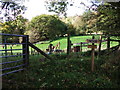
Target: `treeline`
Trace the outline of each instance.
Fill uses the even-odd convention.
[[[79,16],[72,17],[72,19],[69,17],[67,18],[59,18],[58,16],[54,15],[48,15],[42,14],[44,15],[35,16],[37,17],[32,18],[32,20],[30,21],[26,19],[22,16],[21,15],[16,17],[16,19],[14,20],[9,21],[5,22],[0,22],[1,28],[0,26],[0,31],[1,29],[2,33],[16,34],[25,35],[29,35],[29,39],[31,43],[33,43],[45,40],[53,40],[57,38],[65,36],[66,33],[70,33],[72,35],[77,35],[81,33],[84,33],[79,31],[83,29],[77,29],[79,26],[76,25],[80,23],[78,22],[74,24],[71,23],[73,23],[72,20],[73,19],[75,19]],[[13,40],[14,42],[18,42],[19,39],[17,38],[9,38],[8,42]],[[74,22],[76,22],[75,20]]]
[[[3,33],[16,34],[29,35],[29,39],[31,43],[33,43],[45,40],[53,40],[56,38],[62,37],[66,35],[66,33],[70,33],[70,35],[76,35],[90,33],[97,33],[112,34],[116,34],[120,33],[120,9],[119,11],[120,6],[120,2],[109,2],[98,6],[96,11],[87,10],[84,14],[80,16],[78,15],[71,17],[60,18],[59,16],[55,15],[44,15],[46,14],[40,15],[35,17],[30,21],[26,19],[23,16],[19,15],[15,17],[17,18],[4,22],[0,21],[0,29],[2,32]],[[13,37],[9,38],[9,41],[11,41],[14,39],[15,42],[18,42],[19,39],[17,38],[11,38]]]

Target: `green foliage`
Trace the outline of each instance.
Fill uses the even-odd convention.
[[[68,28],[67,32],[72,36],[76,34],[74,26],[71,24],[67,24],[67,30]]]
[[[73,25],[76,29],[76,34],[79,34],[77,35],[84,33],[86,31],[82,29],[84,28],[83,27],[85,23],[83,22],[82,17],[83,16],[75,16],[74,18]]]
[[[84,28],[83,28],[85,24],[86,23],[82,20],[83,16],[77,16],[79,15],[75,16],[71,16],[66,18],[62,18],[62,22],[63,21],[68,24],[72,26],[73,26],[74,30],[74,34],[77,35],[82,34],[86,32]],[[69,29],[68,28],[68,30],[69,30]],[[71,34],[72,34],[72,33],[71,32]]]
[[[10,21],[2,23],[1,21],[0,26],[1,24],[0,30],[3,32],[1,33],[15,34],[24,34],[24,33],[26,29],[26,25],[27,19],[25,19],[25,18],[21,16],[17,16],[15,20]]]
[[[37,16],[33,18],[29,24],[28,29],[29,27],[29,30],[27,34],[29,34],[29,32],[34,32],[30,34],[30,42],[36,42],[42,40],[55,39],[57,37],[64,35],[66,32],[66,26],[57,16],[51,15],[46,15],[42,14],[44,15]],[[33,39],[34,37],[34,41]]]
[[[119,55],[120,51],[119,50],[115,52],[111,52],[113,53],[109,55],[110,56],[105,59],[107,59],[104,64],[101,65],[101,67],[105,69],[105,70],[109,72],[106,73],[111,73],[118,72],[119,74],[118,70],[120,67],[120,61],[119,63],[120,56]],[[117,57],[116,58],[116,56],[117,56]],[[110,76],[111,76],[111,75],[110,74]]]
[[[24,13],[26,9],[27,8],[23,5],[21,5],[21,2],[24,2],[22,0],[20,1],[21,0],[17,1],[16,0],[8,1],[0,0],[0,2],[1,8],[0,6],[1,10],[2,11],[0,11],[2,15],[3,15],[5,16],[1,17],[3,21],[6,20],[4,21],[9,21],[13,20],[19,15]]]
[[[45,3],[46,1],[46,6],[49,12],[54,12],[58,14],[59,15],[67,16],[66,10],[67,12],[67,8],[69,5],[73,5],[71,4],[70,4],[68,0],[46,0]]]
[[[31,63],[27,71],[12,74],[3,77],[3,88],[24,88],[119,88],[120,86],[115,82],[111,80],[113,79],[112,78],[108,77],[104,70],[100,67],[101,65],[100,61],[104,61],[105,60],[103,57],[98,59],[95,59],[95,72],[91,72],[91,61],[89,56],[85,57],[81,56],[80,53],[73,53],[68,56],[66,54],[60,55],[52,55],[53,58],[54,56],[54,60],[51,61],[44,58],[45,57],[37,56],[30,56],[30,63]],[[113,78],[115,81],[117,79]]]
[[[107,3],[103,4],[105,5],[100,5],[98,9],[98,11],[99,15],[98,13],[99,18],[98,16],[97,28],[105,33],[112,34],[114,34],[112,33],[116,34],[120,33],[120,28],[119,30],[120,26],[120,16],[119,18],[120,14],[119,8],[120,6],[120,2],[111,2]]]
[[[1,21],[0,26],[1,24],[0,30],[2,33],[13,34],[24,35],[25,30],[26,32],[26,28],[27,24],[26,26],[28,20],[21,16],[17,16],[15,20],[8,21],[3,23]],[[19,42],[19,41],[18,37],[10,37],[12,38],[8,38],[7,41],[8,42],[14,41],[15,42]]]
[[[84,23],[82,27],[82,30],[83,28],[86,33],[91,33],[95,32],[98,33],[99,29],[98,31],[97,24],[97,17],[98,19],[97,14],[99,13],[96,12],[88,11],[84,13],[82,19],[82,20]]]

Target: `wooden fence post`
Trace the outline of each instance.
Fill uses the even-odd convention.
[[[68,34],[67,39],[67,55],[69,55],[71,50],[70,51],[71,47],[70,38],[70,34],[68,32],[67,36]]]
[[[23,44],[24,42],[23,47],[23,55],[24,53],[23,58],[24,59],[23,62],[25,64],[27,64],[24,66],[28,66],[29,64],[29,36],[27,34],[26,37],[23,37]]]
[[[82,43],[81,41],[80,51],[82,52]]]
[[[119,47],[120,45],[120,40],[119,42]]]
[[[102,39],[102,35],[101,35],[99,40],[99,44],[98,53],[98,58],[99,56],[101,51],[101,47]]]
[[[101,49],[101,48],[102,36],[100,36],[99,48],[98,50],[100,53]]]
[[[96,48],[92,48],[92,58],[91,69],[92,73],[94,70],[94,62],[95,50],[94,49]],[[96,38],[94,37],[93,35],[92,39]],[[92,43],[92,46],[94,46],[94,43]]]
[[[7,37],[5,37],[5,56],[9,55],[7,53],[7,43],[6,45],[7,41]],[[6,58],[7,60],[7,57]]]
[[[109,52],[110,46],[110,37],[108,35],[107,42],[107,48]]]
[[[13,55],[12,48],[12,46],[10,46],[11,51],[11,55]]]

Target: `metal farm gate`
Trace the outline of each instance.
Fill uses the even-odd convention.
[[[0,58],[2,62],[0,62],[0,66],[2,66],[2,68],[0,68],[0,76],[2,76],[16,72],[24,70],[28,65],[29,63],[29,39],[28,35],[22,35],[8,34],[0,33],[1,40],[0,41]],[[21,42],[15,41],[14,40],[18,39],[21,38]],[[21,52],[19,53],[16,52]],[[15,47],[12,47],[13,46]]]

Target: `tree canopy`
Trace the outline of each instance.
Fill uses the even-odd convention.
[[[0,26],[0,31],[2,31],[2,33],[16,34],[22,34],[23,35],[26,29],[26,23],[29,21],[23,17],[20,15],[21,16],[17,16],[15,20],[10,21],[6,22],[2,22],[0,23],[1,27]]]
[[[9,1],[5,0],[0,0],[0,15],[1,13],[0,20],[3,21],[9,21],[13,20],[19,15],[24,13],[26,9],[26,7],[20,3],[24,1],[22,0],[17,1],[19,0],[7,0]]]
[[[110,2],[108,3],[103,4],[105,5],[101,5],[98,7],[98,11],[99,15],[98,14],[97,28],[105,33],[110,34],[116,34],[120,33],[120,9],[119,11],[120,7],[120,2]]]
[[[87,9],[85,13],[83,15],[83,21],[84,21],[86,22],[82,25],[81,29],[83,29],[87,31],[88,32],[96,32],[100,31],[104,33],[110,34],[113,33],[111,34],[115,33],[113,34],[118,33],[120,33],[120,9],[119,11],[120,7],[120,2],[112,2],[98,3],[102,0],[90,0],[91,4],[92,5],[88,6],[84,3],[80,1],[80,5],[84,5]],[[74,0],[68,1],[70,0],[47,0],[47,2],[46,2],[48,6],[47,5],[48,11],[53,12],[60,14],[60,13],[64,15],[66,15],[66,10],[68,9],[68,5],[73,6],[74,6]],[[79,26],[76,23],[77,28],[77,30]]]
[[[51,40],[63,35],[66,33],[66,27],[65,23],[62,22],[57,16],[53,15],[48,15],[42,14],[44,15],[40,15],[33,18],[29,24],[28,29],[30,30],[25,33],[27,33],[31,36],[30,37],[31,42],[34,42],[35,39],[35,42],[42,40],[51,39]]]

